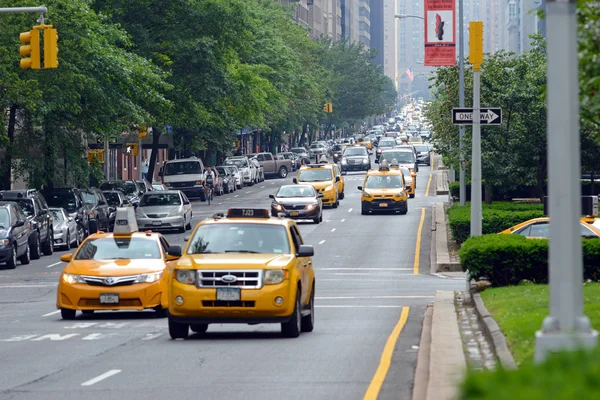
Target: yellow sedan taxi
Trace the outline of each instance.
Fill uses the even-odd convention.
[[[339,184],[341,181],[341,176],[336,176],[335,168],[337,165],[326,163],[322,163],[320,164],[309,164],[301,167],[298,173],[298,178],[293,179],[293,183],[304,184],[310,184],[316,189],[318,193],[324,195],[321,199],[324,206],[330,205],[334,208],[338,208],[339,200],[344,197],[339,191]],[[343,194],[343,184],[342,186],[342,192]]]
[[[315,276],[312,262],[313,246],[305,245],[296,223],[291,219],[271,217],[268,209],[241,209],[233,208],[228,210],[227,215],[219,214],[198,224],[183,251],[176,246],[172,246],[168,253],[170,257],[179,257],[169,277],[169,332],[172,339],[182,339],[187,337],[190,329],[197,333],[206,332],[209,324],[236,323],[240,324],[280,323],[282,335],[286,337],[298,337],[301,332],[311,332],[314,327]]]
[[[114,233],[99,232],[88,237],[81,245],[74,254],[64,254],[60,259],[67,264],[60,277],[57,294],[57,307],[60,311],[63,319],[71,320],[75,318],[77,309],[88,315],[97,310],[136,310],[153,309],[163,315],[168,307],[166,264],[167,260],[166,251],[169,245],[165,238],[158,233],[138,231],[133,207],[117,208]]]
[[[545,217],[528,220],[503,231],[498,234],[516,234],[532,238],[540,238],[549,239],[549,224],[550,218]],[[582,237],[600,237],[600,230],[587,222],[589,219],[583,217],[580,222],[580,232]]]
[[[369,150],[371,150],[373,146],[373,144],[370,138],[368,137],[363,137],[358,139],[357,140],[357,145],[364,147],[365,147]]]
[[[390,169],[388,164],[385,160],[381,162],[378,170],[374,169],[367,172],[363,186],[358,186],[358,190],[362,191],[361,198],[361,214],[365,215],[372,211],[391,211],[406,215],[408,211],[408,197],[405,189],[406,185],[403,174],[400,170]]]

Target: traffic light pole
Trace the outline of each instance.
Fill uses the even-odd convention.
[[[48,12],[47,7],[43,6],[38,6],[40,7],[16,7],[4,8],[0,8],[0,13],[42,13],[41,18],[43,18],[43,14],[47,13]]]

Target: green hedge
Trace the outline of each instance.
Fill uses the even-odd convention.
[[[600,371],[600,347],[591,351],[585,351],[563,352],[551,354],[546,361],[538,365],[532,363],[519,366],[518,370],[509,371],[501,369],[493,371],[469,371],[460,389],[459,400],[514,400],[518,399],[537,400],[547,400],[600,399],[600,386],[598,382]]]
[[[514,198],[534,198],[538,197],[537,190],[535,186],[522,186],[517,188],[508,190],[509,189],[495,188],[494,191],[494,200],[510,200]],[[590,181],[582,181],[581,187],[582,195],[600,195],[600,181],[595,182],[594,190],[592,192],[592,186]],[[459,200],[460,186],[460,182],[453,182],[449,184],[449,190],[452,197]],[[471,197],[471,183],[467,181],[466,188],[466,201],[470,201]],[[485,199],[485,186],[482,184],[482,199]]]
[[[463,269],[468,271],[474,279],[485,278],[489,280],[493,286],[500,286],[515,285],[524,279],[538,283],[548,283],[548,240],[540,239],[529,239],[520,235],[501,235],[493,234],[469,238],[458,252]],[[593,238],[591,239],[583,239],[584,267],[584,279],[598,280],[600,269],[600,239]]]
[[[483,203],[482,218],[482,234],[498,233],[515,225],[534,218],[544,217],[543,208],[543,204],[517,204],[509,202],[497,202],[489,205]],[[448,219],[448,223],[454,239],[459,244],[464,242],[470,235],[470,204],[463,206],[455,204],[447,210]]]

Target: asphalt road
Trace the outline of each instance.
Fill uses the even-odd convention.
[[[142,399],[345,399],[410,399],[423,316],[427,303],[433,300],[436,290],[455,290],[463,287],[463,282],[429,275],[431,208],[436,201],[434,179],[426,196],[430,173],[428,167],[422,165],[417,177],[417,197],[409,200],[408,215],[377,215],[361,216],[358,186],[362,184],[364,173],[346,174],[346,197],[339,208],[325,210],[323,224],[301,224],[300,228],[306,243],[315,246],[314,264],[317,278],[315,330],[296,339],[281,339],[279,325],[211,325],[205,335],[194,334],[186,340],[170,340],[165,319],[155,317],[153,312],[125,313],[108,312],[78,317],[76,321],[63,321],[55,307],[56,285],[62,266],[59,252],[13,270],[0,270],[0,357],[3,367],[0,376],[0,400],[105,399],[137,398]],[[194,217],[196,221],[233,206],[269,207],[269,194],[274,193],[280,184],[290,182],[295,173],[284,180],[271,180],[216,199],[211,205],[194,202]],[[183,237],[188,234],[166,234],[172,244],[184,244]],[[420,257],[415,261],[416,248],[420,248]]]

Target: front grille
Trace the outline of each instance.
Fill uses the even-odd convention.
[[[255,301],[202,301],[203,308],[204,307],[229,307],[250,308],[255,307]]]
[[[79,306],[95,307],[104,308],[112,308],[121,306],[130,307],[141,307],[142,304],[140,299],[119,299],[119,303],[113,304],[106,304],[100,303],[100,299],[89,299],[81,298],[78,303]]]
[[[378,205],[382,203],[386,203],[389,205],[395,205],[396,203],[396,202],[392,200],[393,201],[387,200],[373,200],[371,203],[372,206],[380,206]]]
[[[169,183],[170,186],[175,187],[187,187],[191,186],[193,187],[196,183],[196,181],[193,181],[189,182],[177,182]]]
[[[159,218],[163,218],[167,217],[168,214],[146,214],[148,218],[159,219]]]
[[[362,160],[350,159],[348,159],[348,163],[350,164],[357,165],[362,163]]]
[[[376,195],[375,194],[374,199],[381,199],[392,198],[394,197],[393,193],[392,195]]]
[[[284,205],[283,207],[287,210],[304,210],[306,207],[306,205]]]
[[[228,287],[253,288],[262,288],[262,270],[235,270],[231,271],[223,270],[208,271],[199,269],[197,283],[198,287]],[[225,276],[233,276],[236,278],[234,282],[226,282],[221,279]]]
[[[109,277],[84,276],[82,277],[88,285],[95,286],[103,286],[108,287],[121,286],[125,286],[133,284],[138,277],[137,274],[133,276]]]

